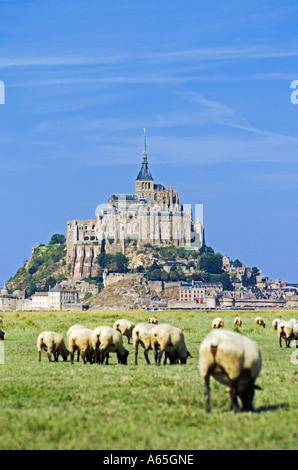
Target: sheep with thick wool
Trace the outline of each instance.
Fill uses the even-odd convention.
[[[212,320],[212,328],[216,329],[220,328],[224,328],[224,322],[222,318],[218,317]]]
[[[135,351],[135,365],[138,365],[138,349],[140,344],[144,349],[144,353],[145,359],[148,365],[150,365],[150,361],[148,356],[149,350],[152,350],[151,343],[151,332],[155,325],[150,323],[140,322],[142,323],[137,324],[133,330],[132,335],[133,344]]]
[[[264,319],[262,317],[258,316],[259,317],[256,317],[255,321],[258,326],[262,326],[264,329],[266,326]]]
[[[154,325],[158,324],[158,321],[156,317],[149,317],[148,319],[148,323],[151,324],[156,324]]]
[[[242,319],[239,317],[235,317],[234,322],[234,327],[242,327]]]
[[[290,321],[286,322],[284,329],[285,336],[287,341],[287,347],[290,347],[290,343],[292,340],[296,340],[296,348],[298,348],[298,323],[296,320],[292,319]]]
[[[75,325],[77,326],[72,329],[68,337],[68,344],[70,355],[70,361],[72,365],[74,361],[74,357],[76,350],[78,353],[78,359],[81,355],[84,365],[88,362],[93,363],[94,350],[92,344],[91,338],[92,330],[84,326]]]
[[[161,360],[164,352],[170,360],[170,363],[173,364],[180,362],[182,364],[186,364],[187,360],[190,355],[189,351],[187,349],[183,333],[180,329],[176,327],[169,324],[160,324],[154,326],[151,332],[151,347],[154,351],[155,355],[155,365],[160,366]]]
[[[201,343],[199,353],[199,371],[204,380],[205,386],[205,406],[206,412],[211,412],[210,401],[210,375],[217,381],[229,386],[231,402],[231,408],[235,413],[239,411],[237,396],[239,396],[243,406],[243,410],[248,411],[253,411],[253,399],[255,389],[261,389],[254,384],[261,370],[262,364],[261,353],[256,342],[245,336],[235,332],[223,329],[211,331]]]
[[[282,339],[284,339],[287,348],[288,346],[288,341],[286,337],[285,331],[285,327],[287,322],[285,321],[280,321],[277,326],[277,332],[279,340],[279,344],[281,348],[282,346]]]
[[[113,323],[113,328],[118,331],[122,336],[126,336],[128,340],[128,344],[131,344],[132,332],[135,325],[134,323],[126,319],[120,319]]]
[[[59,362],[57,361],[60,354],[66,363],[69,352],[66,347],[63,336],[58,333],[50,331],[45,331],[40,333],[37,339],[38,361],[41,362],[41,356],[42,350],[46,351],[49,362],[51,362],[52,358],[52,354],[53,354],[55,362]]]
[[[126,350],[123,344],[122,336],[118,331],[113,328],[109,326],[99,326],[93,330],[92,335],[92,344],[95,354],[95,362],[98,363],[103,364],[105,357],[110,353],[117,353],[118,364],[127,364],[127,358],[130,352]]]

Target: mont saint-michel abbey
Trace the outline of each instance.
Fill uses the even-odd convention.
[[[173,190],[172,186],[166,189],[162,184],[156,184],[149,169],[146,147],[146,138],[144,134],[144,148],[141,168],[135,181],[135,194],[111,194],[107,205],[99,208],[96,214],[96,219],[88,220],[75,220],[67,222],[67,262],[71,267],[70,275],[74,279],[81,279],[95,276],[98,269],[96,262],[96,257],[104,248],[107,253],[125,252],[126,245],[135,239],[139,250],[146,244],[162,246],[173,245],[197,250],[202,246],[204,239],[204,228],[200,220],[193,220],[191,206],[185,209],[179,200],[178,192]]]

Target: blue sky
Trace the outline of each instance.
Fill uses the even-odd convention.
[[[257,266],[268,277],[298,282],[297,234],[298,230],[298,106],[291,103],[291,82],[298,79],[297,1],[257,0],[243,1],[157,0],[144,1],[58,0],[0,0],[0,78],[5,84],[5,104],[0,106],[0,183],[1,205],[0,258],[0,287],[29,258],[33,245],[48,242],[53,233],[65,233],[67,220],[93,218],[96,206],[106,202],[111,193],[133,193],[143,151],[143,128],[147,128],[147,149],[150,169],[155,181],[178,190],[181,202],[203,205],[207,244],[234,259],[238,257],[248,266]]]

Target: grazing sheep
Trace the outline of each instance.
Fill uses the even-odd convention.
[[[4,331],[0,329],[0,340],[4,340],[4,338],[5,332]]]
[[[260,372],[262,364],[261,354],[257,344],[249,338],[233,331],[225,330],[216,330],[210,332],[201,343],[199,354],[199,366],[200,374],[203,378],[205,383],[205,406],[206,412],[210,412],[210,375],[219,382],[229,386],[231,402],[231,408],[235,413],[239,411],[237,396],[240,396],[244,411],[253,411],[253,399],[255,389],[261,389],[255,385],[255,381]]]
[[[295,339],[296,341],[296,348],[298,348],[298,322],[291,320],[287,322],[286,323],[284,329],[285,336],[287,341],[287,347],[290,347],[290,342]]]
[[[94,348],[93,350],[91,338],[92,330],[83,326],[80,329],[77,324],[75,329],[73,328],[69,335],[68,339],[68,343],[70,355],[70,361],[72,365],[74,361],[74,355],[77,350],[78,352],[78,357],[81,356],[84,364],[86,364],[87,361],[91,363],[93,362]]]
[[[187,359],[190,355],[187,349],[185,342],[184,335],[180,329],[169,324],[160,324],[154,326],[151,333],[151,346],[155,353],[155,365],[159,366],[161,362],[161,359],[164,352],[168,354],[171,364],[178,363],[179,360],[181,364],[186,364]]]
[[[69,339],[70,335],[74,330],[78,329],[87,328],[83,325],[79,324],[75,324],[68,329],[67,334],[67,343],[69,346]],[[78,348],[77,353],[77,362],[79,362],[80,352]]]
[[[148,355],[149,350],[151,350],[151,332],[155,325],[146,322],[137,324],[133,330],[132,335],[133,344],[135,351],[135,365],[139,364],[138,363],[138,348],[140,344],[144,349],[144,354],[147,364],[150,365],[150,361]]]
[[[242,321],[240,317],[236,317],[234,320],[234,327],[241,327],[242,325]]]
[[[286,347],[288,347],[288,341],[286,337],[285,331],[285,327],[287,322],[285,321],[281,321],[278,323],[277,330],[277,331],[279,339],[279,344],[281,348],[282,346],[282,339],[284,339],[286,344]]]
[[[51,358],[53,353],[55,362],[59,362],[57,361],[60,354],[66,363],[69,352],[67,349],[62,335],[58,333],[50,331],[45,331],[40,333],[37,339],[38,359],[39,363],[41,360],[41,354],[42,350],[46,351],[49,360],[51,363]]]
[[[216,328],[216,329],[220,328],[224,328],[224,320],[223,322],[222,318],[218,317],[214,319],[213,318],[212,324],[212,328]]]
[[[127,364],[127,358],[130,352],[124,348],[122,337],[120,332],[109,326],[101,326],[94,329],[91,336],[92,341],[92,345],[95,353],[95,362],[103,364],[105,358],[107,354],[112,352],[117,354],[118,364]]]
[[[133,329],[135,325],[134,324],[134,323],[128,320],[124,319],[119,319],[113,324],[113,328],[118,331],[122,336],[126,336],[128,340],[128,344],[131,344],[132,332]]]
[[[156,317],[149,317],[148,319],[148,323],[151,324],[158,324],[158,321]]]
[[[272,326],[274,330],[277,330],[278,324],[283,320],[279,319],[277,319],[277,318],[272,321]]]
[[[258,326],[262,326],[264,329],[266,325],[263,318],[259,317],[256,317],[255,321]]]

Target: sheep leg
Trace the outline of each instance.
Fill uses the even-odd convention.
[[[149,355],[148,357],[149,350],[147,349],[144,350],[144,355],[148,366],[149,365],[150,365]]]
[[[231,410],[233,410],[236,414],[239,410],[239,407],[237,397],[237,380],[230,380],[230,390],[231,406]]]
[[[205,386],[204,390],[205,404],[205,409],[206,413],[210,413],[211,409],[210,404],[210,375],[208,372],[204,380]]]
[[[162,350],[157,353],[157,358],[156,365],[159,366],[160,366],[162,357],[164,351]]]
[[[38,351],[38,361],[41,362],[41,351],[42,350]]]
[[[105,352],[104,350],[100,350],[99,353],[99,360],[100,364],[103,364],[104,362],[105,356]]]
[[[74,362],[74,352],[72,351],[70,351],[70,361],[72,365]]]
[[[138,365],[138,348],[139,344],[140,343],[136,342],[135,347],[135,365]]]

